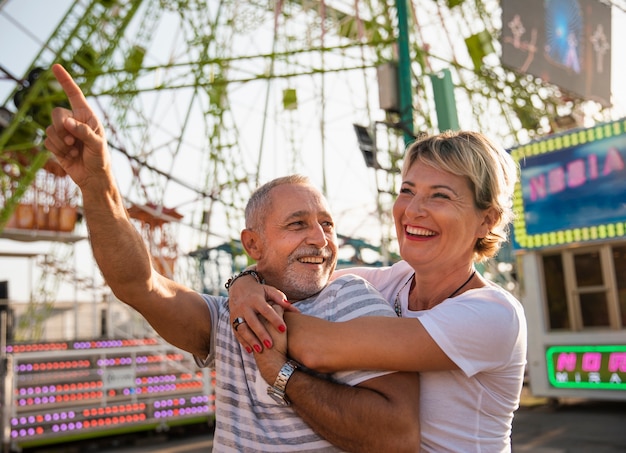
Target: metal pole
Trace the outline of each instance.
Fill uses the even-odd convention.
[[[411,70],[411,62],[409,48],[409,34],[407,0],[396,0],[396,6],[398,18],[398,79],[401,121],[404,129],[404,141],[406,146],[414,140],[414,136],[410,133],[414,131],[412,101]]]
[[[0,384],[2,387],[0,390],[0,423],[1,451],[6,452],[11,451],[10,446],[11,437],[10,436],[10,412],[12,405],[13,388],[12,365],[12,361],[6,352],[7,342],[8,313],[4,311],[0,311],[0,327],[2,331],[0,334]]]

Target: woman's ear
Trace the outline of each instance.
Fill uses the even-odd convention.
[[[478,236],[481,239],[487,236],[487,235],[492,229],[496,224],[499,218],[499,216],[496,209],[492,207],[482,211],[483,220],[479,227]]]
[[[247,253],[253,260],[257,261],[261,258],[263,250],[263,244],[259,236],[255,231],[248,229],[244,229],[241,233],[241,241],[243,246]]]

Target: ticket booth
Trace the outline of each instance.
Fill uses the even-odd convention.
[[[567,397],[614,400],[626,400],[626,119],[586,129],[571,131],[512,149],[511,154],[520,166],[521,177],[517,189],[515,210],[517,215],[512,234],[513,245],[518,261],[522,300],[528,321],[528,375],[533,395],[556,398]]]

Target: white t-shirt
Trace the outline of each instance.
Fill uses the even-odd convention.
[[[392,305],[398,293],[402,308],[402,316],[418,318],[431,337],[460,369],[441,372],[421,372],[420,412],[422,452],[507,452],[511,450],[510,439],[513,414],[518,407],[525,369],[527,340],[526,322],[522,306],[511,294],[496,285],[469,290],[458,296],[444,301],[431,310],[408,311],[409,284],[403,287],[414,271],[406,262],[402,261],[390,267],[380,268],[350,268],[341,271],[359,275],[372,283]]]
[[[216,426],[213,445],[213,452],[232,452],[335,452],[340,451],[313,431],[295,412],[292,408],[280,405],[267,395],[268,383],[262,378],[252,354],[248,354],[237,341],[231,328],[227,298],[203,295],[211,314],[212,326],[209,356],[203,360],[196,358],[198,366],[215,366]],[[316,296],[294,304],[302,313],[333,321],[344,321],[362,316],[395,316],[395,312],[381,295],[366,281],[358,277],[351,275],[336,279]],[[352,386],[389,373],[377,371],[347,371],[326,376],[330,379]]]

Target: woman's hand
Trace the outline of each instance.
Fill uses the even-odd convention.
[[[255,352],[255,358],[259,371],[268,384],[273,384],[280,370],[287,360],[287,335],[276,330],[267,320],[263,319],[258,321],[264,325],[265,329],[270,335],[272,339],[274,347],[270,350],[266,350],[262,352]],[[270,308],[278,318],[282,319],[284,312],[283,308],[278,305],[272,305]]]
[[[263,320],[264,320],[278,332],[285,333],[286,326],[281,315],[277,314],[271,304],[275,304],[281,307],[286,311],[299,311],[287,301],[285,294],[273,287],[259,284],[252,276],[243,276],[236,279],[230,287],[229,292],[230,322],[235,330],[235,334],[238,340],[250,354],[254,351],[258,353],[262,352],[264,347],[271,348],[274,342]]]

